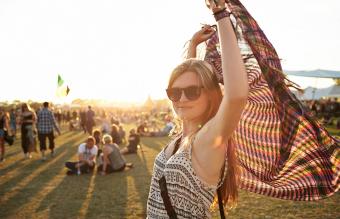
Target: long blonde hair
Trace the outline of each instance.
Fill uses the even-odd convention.
[[[204,61],[195,59],[187,59],[179,65],[172,71],[168,84],[168,88],[171,88],[176,79],[180,76],[186,72],[192,72],[196,73],[199,78],[209,97],[209,102],[208,107],[206,111],[201,119],[200,127],[203,127],[209,120],[215,116],[218,110],[223,97],[216,75],[212,71],[210,64]],[[230,138],[227,145],[227,164],[228,168],[221,187],[222,199],[225,207],[233,207],[236,203],[238,195],[238,183],[239,173],[236,155],[234,154],[236,153]],[[194,137],[198,131],[198,129],[195,133],[191,133],[187,138],[187,143],[190,144],[192,143]],[[216,205],[217,201],[217,197],[216,196],[214,202],[212,205],[213,209]]]

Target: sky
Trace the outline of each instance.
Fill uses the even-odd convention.
[[[149,96],[154,99],[166,98],[165,90],[171,70],[182,61],[183,46],[200,27],[202,23],[214,24],[212,14],[205,6],[204,1],[192,0],[134,0],[126,1],[104,0],[29,0],[0,0],[0,101],[9,100],[68,101],[78,98],[89,99],[104,99],[116,101],[143,102]],[[317,69],[340,70],[340,0],[275,0],[243,0],[242,2],[257,21],[277,51],[284,70],[312,70]],[[309,86],[325,87],[333,83],[331,79],[312,79],[297,77],[291,77],[303,88]],[[71,90],[67,98],[56,98],[57,78],[59,73]]]

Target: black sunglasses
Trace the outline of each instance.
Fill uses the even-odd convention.
[[[201,93],[202,86],[198,86],[192,85],[194,86],[191,86],[183,88],[170,88],[166,89],[166,92],[168,97],[171,101],[176,102],[180,100],[183,92],[184,92],[184,94],[188,100],[192,101],[196,100],[200,97]]]

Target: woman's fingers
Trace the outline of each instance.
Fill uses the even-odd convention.
[[[206,5],[209,9],[213,11],[213,13],[214,13],[220,10],[225,8],[226,7],[225,4],[225,0],[205,0]]]

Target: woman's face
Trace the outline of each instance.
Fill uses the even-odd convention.
[[[200,119],[205,112],[208,106],[208,97],[204,88],[201,88],[201,94],[197,99],[193,100],[189,100],[182,90],[181,93],[181,98],[177,101],[172,101],[174,109],[179,118],[183,120],[193,120],[200,121]],[[172,88],[186,88],[191,86],[195,86],[202,87],[202,83],[196,73],[192,72],[185,72],[175,80],[171,87]]]

